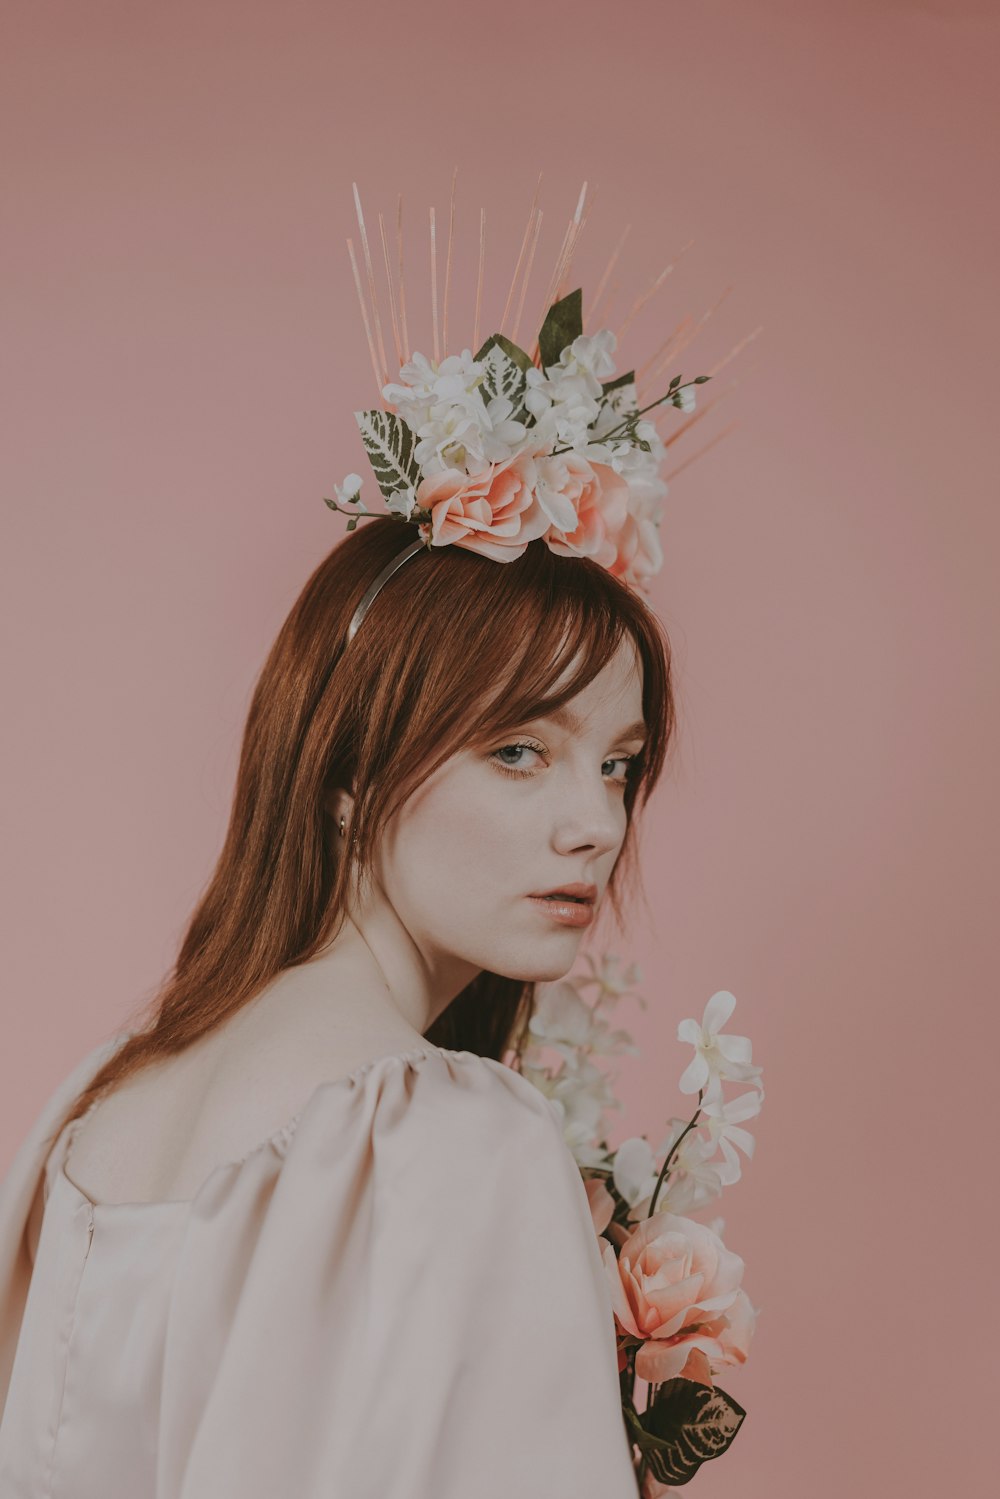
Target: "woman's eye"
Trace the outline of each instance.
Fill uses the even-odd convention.
[[[523,758],[512,762],[498,759],[508,752],[522,752],[526,750],[538,754],[543,753],[539,748],[531,744],[518,742],[503,746],[497,750],[489,757],[504,773],[517,776],[523,776],[532,772],[525,768]]]
[[[529,751],[537,755],[545,753],[541,747],[525,742],[516,742],[499,748],[488,757],[502,773],[521,778],[532,775],[535,771],[524,764],[522,752]],[[624,766],[624,770],[619,777],[607,777],[612,783],[624,787],[627,781],[630,762],[639,759],[634,755],[610,757],[604,764],[618,764]],[[522,757],[513,762],[502,759],[509,751]]]

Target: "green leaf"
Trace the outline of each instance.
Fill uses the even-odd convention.
[[[625,1406],[624,1415],[630,1438],[645,1456],[649,1469],[658,1482],[678,1486],[688,1483],[703,1463],[719,1456],[731,1445],[747,1413],[721,1388],[678,1377],[658,1385],[652,1407],[639,1414]]]
[[[706,375],[700,375],[694,378],[693,383],[705,383],[713,377]]]
[[[675,389],[675,387],[679,385],[682,379],[682,375],[679,374],[674,376],[669,385],[668,390],[671,391]]]
[[[413,456],[414,433],[397,414],[376,409],[354,413],[374,473],[382,494],[387,500],[399,491],[418,484],[421,476],[419,466]]]
[[[527,386],[526,371],[532,367],[530,356],[501,334],[493,334],[474,358],[485,365],[483,379],[478,388],[485,404],[495,397],[506,397],[512,404],[511,419],[527,421],[523,400]]]
[[[582,334],[582,289],[578,288],[551,306],[546,316],[539,334],[539,352],[543,369],[547,369],[557,364],[563,350]]]

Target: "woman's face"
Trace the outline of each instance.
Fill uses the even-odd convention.
[[[566,903],[542,902],[536,894],[575,884],[596,886],[591,917],[601,901],[627,831],[624,787],[628,757],[642,750],[642,677],[634,645],[626,635],[615,657],[561,712],[562,722],[549,717],[519,724],[486,746],[459,750],[422,783],[389,822],[376,858],[376,881],[367,899],[385,902],[417,948],[434,990],[451,998],[482,969],[524,980],[557,979],[570,970],[587,927],[558,918]]]

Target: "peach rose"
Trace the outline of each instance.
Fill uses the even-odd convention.
[[[616,1258],[614,1247],[605,1240],[600,1247],[611,1290],[615,1318],[621,1331],[631,1339],[644,1339],[636,1354],[635,1373],[643,1380],[659,1383],[682,1374],[693,1350],[701,1350],[714,1365],[743,1363],[747,1357],[756,1314],[741,1286],[744,1264],[708,1226],[664,1210],[641,1222],[625,1240]]]
[[[601,1177],[587,1177],[584,1182],[596,1234],[600,1237],[611,1222],[614,1213],[615,1201]],[[686,1363],[681,1372],[683,1377],[710,1385],[713,1383],[707,1358],[700,1348],[692,1347]],[[627,1361],[627,1349],[623,1341],[618,1350],[618,1373],[625,1368]],[[628,1232],[616,1224],[614,1231],[616,1242],[627,1242]]]
[[[586,1178],[584,1182],[596,1233],[600,1236],[610,1222],[614,1212],[615,1200],[600,1177]]]
[[[431,512],[432,545],[455,544],[504,563],[522,555],[530,541],[544,534],[550,521],[537,504],[534,489],[535,476],[534,459],[529,453],[519,453],[472,476],[454,468],[423,478],[416,489],[416,504]]]
[[[576,526],[570,528],[566,514],[561,515],[562,530],[555,519],[545,539],[551,549],[561,555],[589,556],[613,572],[618,555],[617,536],[625,532],[628,519],[629,486],[624,478],[608,465],[589,462],[572,452],[539,461],[542,480],[540,502],[545,505],[545,485],[547,481],[554,494],[571,502],[576,518]]]
[[[613,574],[630,583],[644,587],[651,576],[660,570],[663,562],[663,554],[658,530],[649,507],[641,504],[633,497],[632,504],[622,526],[612,537],[618,555],[610,568]]]

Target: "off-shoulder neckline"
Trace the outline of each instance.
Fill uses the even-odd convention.
[[[293,1134],[318,1096],[351,1088],[375,1067],[414,1061],[428,1055],[459,1059],[474,1058],[479,1061],[493,1060],[467,1050],[452,1050],[426,1042],[421,1045],[369,1059],[341,1077],[324,1080],[316,1084],[296,1114],[240,1156],[217,1164],[210,1169],[193,1195],[182,1199],[152,1199],[132,1201],[99,1202],[92,1199],[70,1176],[67,1167],[73,1136],[100,1099],[95,1099],[85,1111],[67,1124],[60,1147],[57,1168],[60,1176],[91,1213],[105,1214],[127,1209],[133,1212],[138,1210],[191,1209],[211,1180],[220,1173],[241,1167],[265,1151],[284,1145]]]

